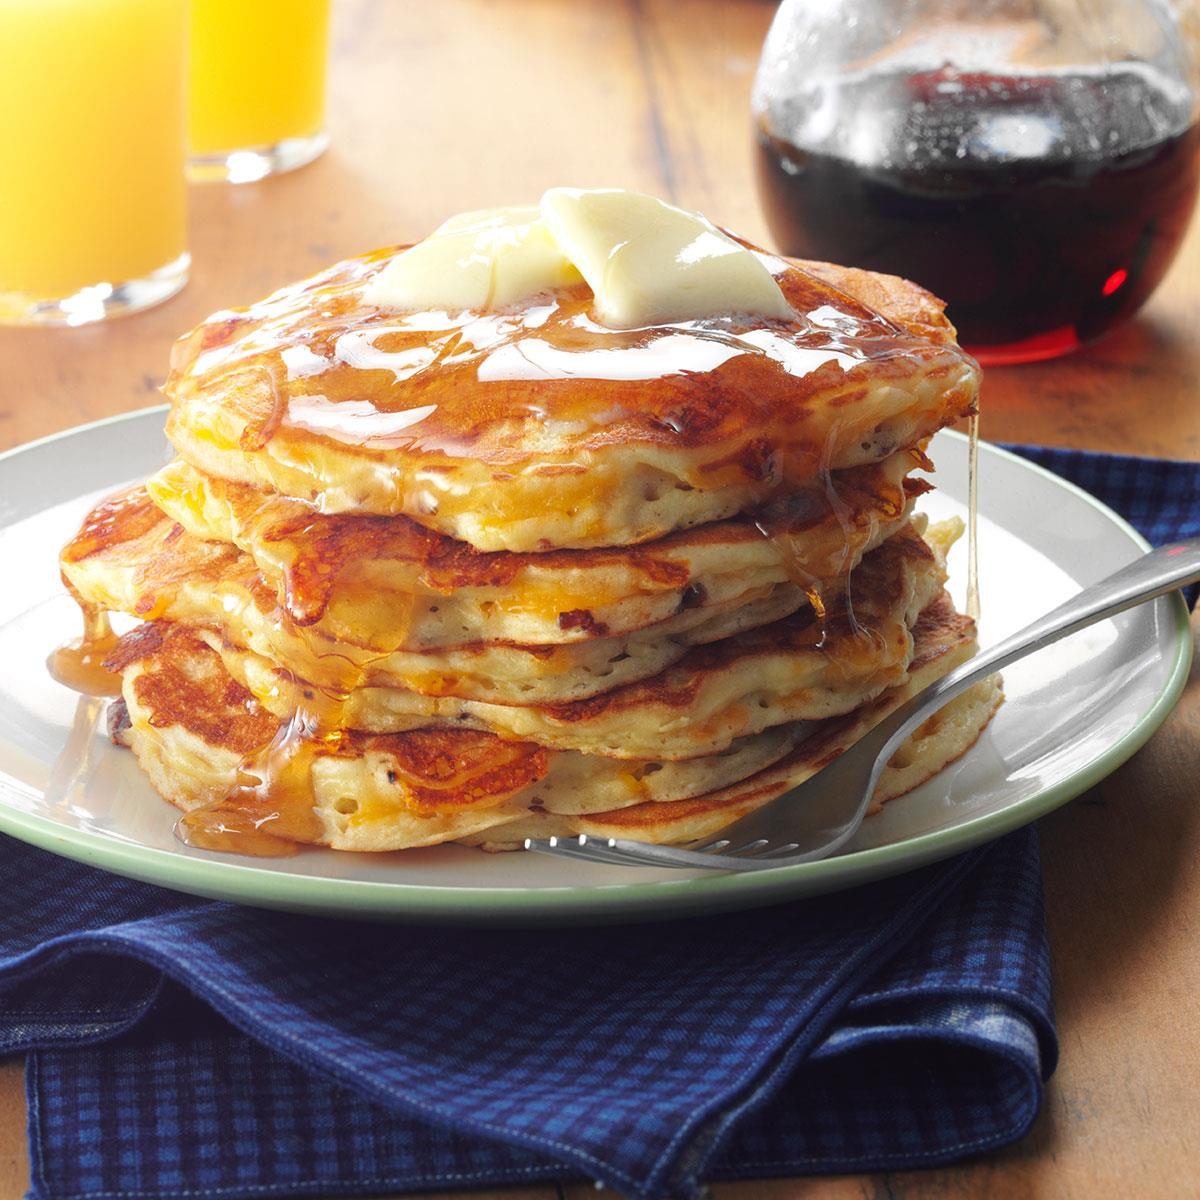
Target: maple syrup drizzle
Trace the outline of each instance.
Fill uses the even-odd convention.
[[[176,836],[187,845],[210,850],[264,857],[295,855],[301,844],[323,841],[324,828],[316,812],[312,772],[317,759],[343,751],[348,741],[347,707],[354,691],[365,683],[371,666],[386,655],[373,653],[356,662],[347,656],[336,656],[337,681],[331,686],[318,687],[291,677],[291,682],[302,690],[302,699],[268,743],[247,755],[239,767],[239,780],[223,799],[188,812],[176,823]],[[400,644],[410,627],[416,597],[407,597],[407,604],[392,606],[393,622],[388,634]],[[277,610],[276,619],[302,638],[304,634],[285,610]]]
[[[827,608],[819,586],[815,585],[804,589],[809,602],[823,631],[827,615]]]
[[[980,599],[978,581],[978,547],[977,528],[979,417],[977,413],[969,417],[968,428],[968,571],[966,606],[968,616],[977,624],[980,618]]]
[[[820,460],[819,477],[827,506],[842,531],[843,541],[840,560],[836,573],[842,577],[842,590],[838,598],[839,610],[847,619],[853,643],[870,642],[872,651],[883,643],[877,631],[860,623],[856,616],[853,599],[853,569],[855,553],[861,551],[865,543],[855,537],[857,531],[848,506],[843,499],[835,482],[832,461],[833,448],[840,431],[840,423],[836,422],[832,425]],[[821,648],[826,642],[827,618],[824,604],[817,610],[822,634],[816,648]]]
[[[84,628],[82,637],[60,646],[51,653],[47,661],[47,670],[56,681],[80,693],[96,696],[115,696],[121,693],[121,676],[105,668],[104,662],[114,648],[118,639],[111,627],[107,613],[93,606],[81,606]]]
[[[797,550],[794,537],[790,530],[786,519],[774,520],[764,515],[759,515],[754,520],[754,525],[763,538],[770,542],[778,555],[785,575],[789,581],[804,591],[814,614],[818,646],[825,642],[826,607],[821,591],[821,582],[806,566]]]
[[[321,841],[322,827],[314,809],[312,769],[317,757],[338,751],[346,737],[340,723],[344,696],[335,705],[336,713],[322,713],[317,709],[298,709],[267,745],[247,756],[239,768],[239,781],[225,798],[186,813],[176,824],[176,836],[187,845],[209,850],[266,857],[295,855],[301,843]]]
[[[831,430],[820,465],[820,478],[827,503],[842,531],[843,537],[842,557],[838,573],[842,575],[843,585],[840,601],[855,640],[870,635],[856,618],[853,601],[852,572],[853,551],[852,546],[854,527],[834,481],[831,459],[832,444],[838,433],[839,426],[835,423]],[[823,606],[819,614],[822,630],[822,636],[818,648],[825,643],[825,612]]]
[[[244,450],[276,437],[302,445],[313,437],[358,448],[392,498],[373,511],[420,513],[458,499],[439,472],[455,459],[531,466],[528,440],[496,435],[513,421],[542,423],[566,448],[541,465],[561,466],[567,450],[624,440],[715,445],[746,435],[798,451],[790,467],[810,469],[823,439],[810,404],[837,377],[902,357],[930,371],[972,371],[963,352],[893,323],[846,293],[776,258],[768,261],[796,319],[749,322],[735,315],[616,330],[595,321],[591,291],[584,285],[560,289],[543,302],[491,312],[389,311],[364,303],[364,286],[397,252],[381,251],[336,265],[241,312],[219,312],[176,344],[166,391],[185,416],[197,396],[217,399],[227,390],[254,395],[254,414],[242,436]],[[395,450],[419,457],[429,470],[390,464],[377,453]],[[318,490],[328,482],[321,463],[293,464]],[[698,397],[693,378],[709,372],[727,385]],[[760,462],[728,465],[738,480]]]
[[[822,499],[800,509],[809,516],[796,530],[787,516],[778,517],[761,510],[753,520],[755,529],[774,546],[787,579],[804,591],[815,616],[819,647],[825,643],[825,630],[829,620],[829,600],[826,594],[829,581],[837,579],[842,583],[836,599],[838,612],[844,615],[854,637],[878,645],[879,632],[860,623],[855,615],[852,592],[852,572],[856,559],[877,534],[882,520],[898,518],[908,505],[903,478],[897,485],[886,474],[881,465],[876,463],[874,472],[848,484],[856,498],[848,502],[839,487],[835,471],[825,462],[820,469]],[[823,545],[819,554],[802,555],[798,547],[812,527],[812,514],[819,509],[832,517],[842,531],[840,545],[835,551]],[[914,462],[932,467],[920,450],[913,450]],[[864,488],[870,495],[864,503]]]

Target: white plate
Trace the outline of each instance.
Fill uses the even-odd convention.
[[[1095,783],[1136,750],[1162,721],[1184,686],[1191,648],[1186,612],[1178,596],[1166,598],[1081,632],[1006,671],[1007,701],[975,748],[945,772],[871,818],[846,852],[825,862],[738,875],[615,868],[523,854],[495,855],[453,846],[373,856],[314,849],[280,860],[250,859],[187,848],[172,836],[176,812],[153,792],[128,752],[113,748],[103,735],[102,701],[80,697],[50,679],[43,664],[54,647],[79,632],[77,611],[58,580],[57,552],[97,496],[154,470],[168,458],[161,407],[77,429],[0,456],[0,565],[0,830],[50,850],[115,872],[188,892],[259,905],[380,918],[513,923],[642,919],[761,904],[849,886],[948,856],[1031,821]],[[1146,545],[1123,520],[1076,488],[1014,456],[984,445],[981,449],[979,545],[983,607],[981,642],[994,643],[1077,590],[1133,559]],[[939,490],[921,503],[934,518],[966,512],[966,439],[943,432],[933,442]],[[959,543],[950,566],[960,604],[965,576],[965,544]]]

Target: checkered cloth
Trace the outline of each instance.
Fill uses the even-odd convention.
[[[636,1198],[693,1196],[706,1179],[930,1165],[1002,1145],[1023,1135],[1036,1115],[1056,1054],[1035,834],[1026,829],[954,860],[850,892],[746,913],[662,924],[590,930],[472,931],[364,925],[236,908],[118,879],[0,837],[0,1053],[28,1052],[32,1195],[44,1198],[323,1195],[596,1179]],[[1038,452],[1041,460],[1119,505],[1156,541],[1176,536],[1195,505],[1200,469],[1161,465],[1173,483],[1138,490],[1138,466],[1065,452]]]
[[[1010,444],[1005,447],[1071,481],[1123,516],[1153,545],[1200,535],[1200,464],[1186,461],[1091,453],[1065,449]],[[1194,586],[1184,591],[1190,608],[1196,603],[1198,587]]]
[[[5,840],[0,842],[6,934],[0,946],[0,1047],[39,1048],[28,1068],[34,1195],[50,1197],[220,1195],[360,1191],[577,1178],[599,1179],[633,1197],[690,1195],[702,1178],[939,1161],[1017,1138],[1032,1121],[1055,1050],[1034,835],[1025,830],[981,852],[851,893],[744,914],[613,930],[457,931],[366,925],[243,910],[116,879]]]

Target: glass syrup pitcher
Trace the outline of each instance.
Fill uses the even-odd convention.
[[[1137,311],[1159,283],[1180,246],[1196,201],[1199,153],[1196,4],[1153,0],[783,0],[765,43],[754,92],[759,192],[771,232],[783,253],[859,266],[912,278],[945,300],[962,342],[987,364],[1053,357],[1097,337]]]

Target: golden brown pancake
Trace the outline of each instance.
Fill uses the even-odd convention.
[[[275,851],[290,841],[353,850],[389,850],[459,839],[497,849],[517,847],[523,837],[580,832],[680,843],[707,836],[817,770],[901,701],[967,657],[973,649],[973,628],[942,598],[918,621],[912,672],[901,686],[847,717],[782,727],[743,741],[720,755],[678,763],[657,759],[629,763],[552,750],[468,730],[430,729],[387,735],[344,733],[333,739],[310,739],[270,714],[224,670],[218,656],[183,627],[154,622],[125,637],[111,661],[122,673],[128,720],[119,737],[132,748],[158,791],[188,813],[202,845],[206,830],[254,828],[257,840],[238,848]],[[998,684],[991,683],[942,710],[936,730],[926,726],[897,756],[876,794],[881,801],[920,782],[971,745],[999,702]],[[261,794],[245,782],[267,768],[290,780],[287,792]]]
[[[725,550],[746,569],[720,589],[704,590],[694,605],[676,605],[674,615],[623,636],[603,636],[546,646],[495,639],[412,651],[415,599],[396,592],[372,605],[376,592],[363,590],[364,601],[341,604],[337,621],[330,612],[313,623],[298,624],[265,583],[250,556],[223,542],[199,540],[156,509],[143,489],[133,489],[98,504],[62,555],[62,573],[78,596],[99,608],[144,618],[172,620],[215,631],[231,647],[249,650],[317,686],[350,689],[361,686],[399,688],[425,695],[458,697],[502,704],[560,704],[584,699],[657,674],[684,656],[690,647],[710,643],[785,617],[808,605],[808,595],[824,595],[824,603],[832,604],[845,586],[848,570],[827,580],[812,579],[809,590],[782,581],[778,540],[745,536],[745,526],[732,521],[733,534],[704,543],[704,551]],[[844,555],[884,539],[878,520],[872,513],[856,524],[848,512]],[[433,624],[453,606],[454,597],[425,600],[426,625]],[[484,591],[495,599],[478,601],[479,611],[494,611],[505,602],[502,587]],[[686,568],[685,552],[676,547],[662,554],[675,554],[680,571]],[[761,571],[750,571],[748,564],[763,548]],[[394,521],[390,518],[342,518],[346,521]],[[906,508],[883,528],[892,532]],[[591,559],[598,552],[577,550],[573,555]],[[791,531],[788,544],[802,542],[801,534]],[[898,504],[905,493],[902,485],[894,490]],[[543,576],[554,569],[530,568]]]
[[[824,265],[795,264],[758,252],[796,314],[792,321],[721,317],[629,330],[613,330],[594,321],[587,285],[562,290],[503,311],[400,313],[376,309],[362,301],[363,286],[399,252],[391,249],[349,260],[243,310],[218,312],[175,345],[166,392],[172,404],[167,433],[183,458],[206,473],[309,502],[323,512],[400,514],[481,549],[521,551],[632,545],[736,514],[777,494],[812,486],[828,471],[876,462],[975,410],[979,368],[955,343],[938,301],[910,283]]]
[[[677,760],[719,753],[734,741],[785,722],[821,719],[849,711],[903,680],[914,648],[910,629],[923,609],[939,595],[946,579],[942,546],[957,533],[958,524],[948,530],[935,528],[936,551],[912,527],[885,542],[852,574],[848,593],[821,618],[809,611],[689,650],[677,663],[657,675],[580,700],[556,704],[509,705],[418,693],[410,688],[360,686],[341,693],[340,720],[349,728],[386,732],[436,725],[482,729],[551,747],[610,757]],[[280,717],[321,700],[321,693],[289,668],[225,643],[219,636],[200,634],[221,655],[230,674]]]
[[[789,581],[816,590],[845,577],[863,555],[903,526],[914,502],[930,485],[909,475],[915,466],[932,467],[921,452],[904,450],[877,464],[828,474],[818,487],[790,494],[773,507],[672,535],[638,547],[548,551],[538,554],[483,552],[427,529],[408,518],[320,514],[309,505],[201,473],[179,459],[149,479],[147,489],[155,504],[197,538],[234,544],[251,556],[293,621],[304,626],[320,621],[328,635],[363,644],[364,632],[387,629],[386,648],[421,649],[486,641],[547,645],[637,631],[671,618],[681,611],[732,601],[767,586]]]
[[[803,731],[800,727],[774,730],[741,742],[719,755],[678,764],[654,760],[639,763],[607,762],[463,729],[421,729],[386,736],[349,732],[328,739],[312,738],[270,713],[224,671],[220,658],[186,627],[160,622],[146,624],[124,638],[109,662],[121,672],[126,717],[119,738],[134,751],[158,792],[185,811],[211,807],[227,827],[242,828],[260,821],[263,834],[291,841],[358,850],[392,850],[451,839],[524,814],[529,807],[570,813],[654,801],[667,802],[702,793],[753,774],[786,754]],[[288,780],[287,794],[260,794],[237,784],[269,769]]]
[[[811,726],[792,752],[771,766],[735,784],[670,804],[652,802],[608,811],[569,815],[532,809],[522,817],[490,827],[485,833],[464,835],[463,841],[492,850],[521,849],[526,838],[567,837],[585,833],[593,837],[615,837],[660,844],[685,844],[712,839],[721,830],[814,775],[902,703],[976,653],[973,622],[956,612],[945,594],[922,617],[915,630],[917,648],[906,681],[850,714]],[[875,792],[871,812],[927,781],[973,746],[1004,698],[999,677],[993,675],[956,698],[913,734],[887,765]]]

